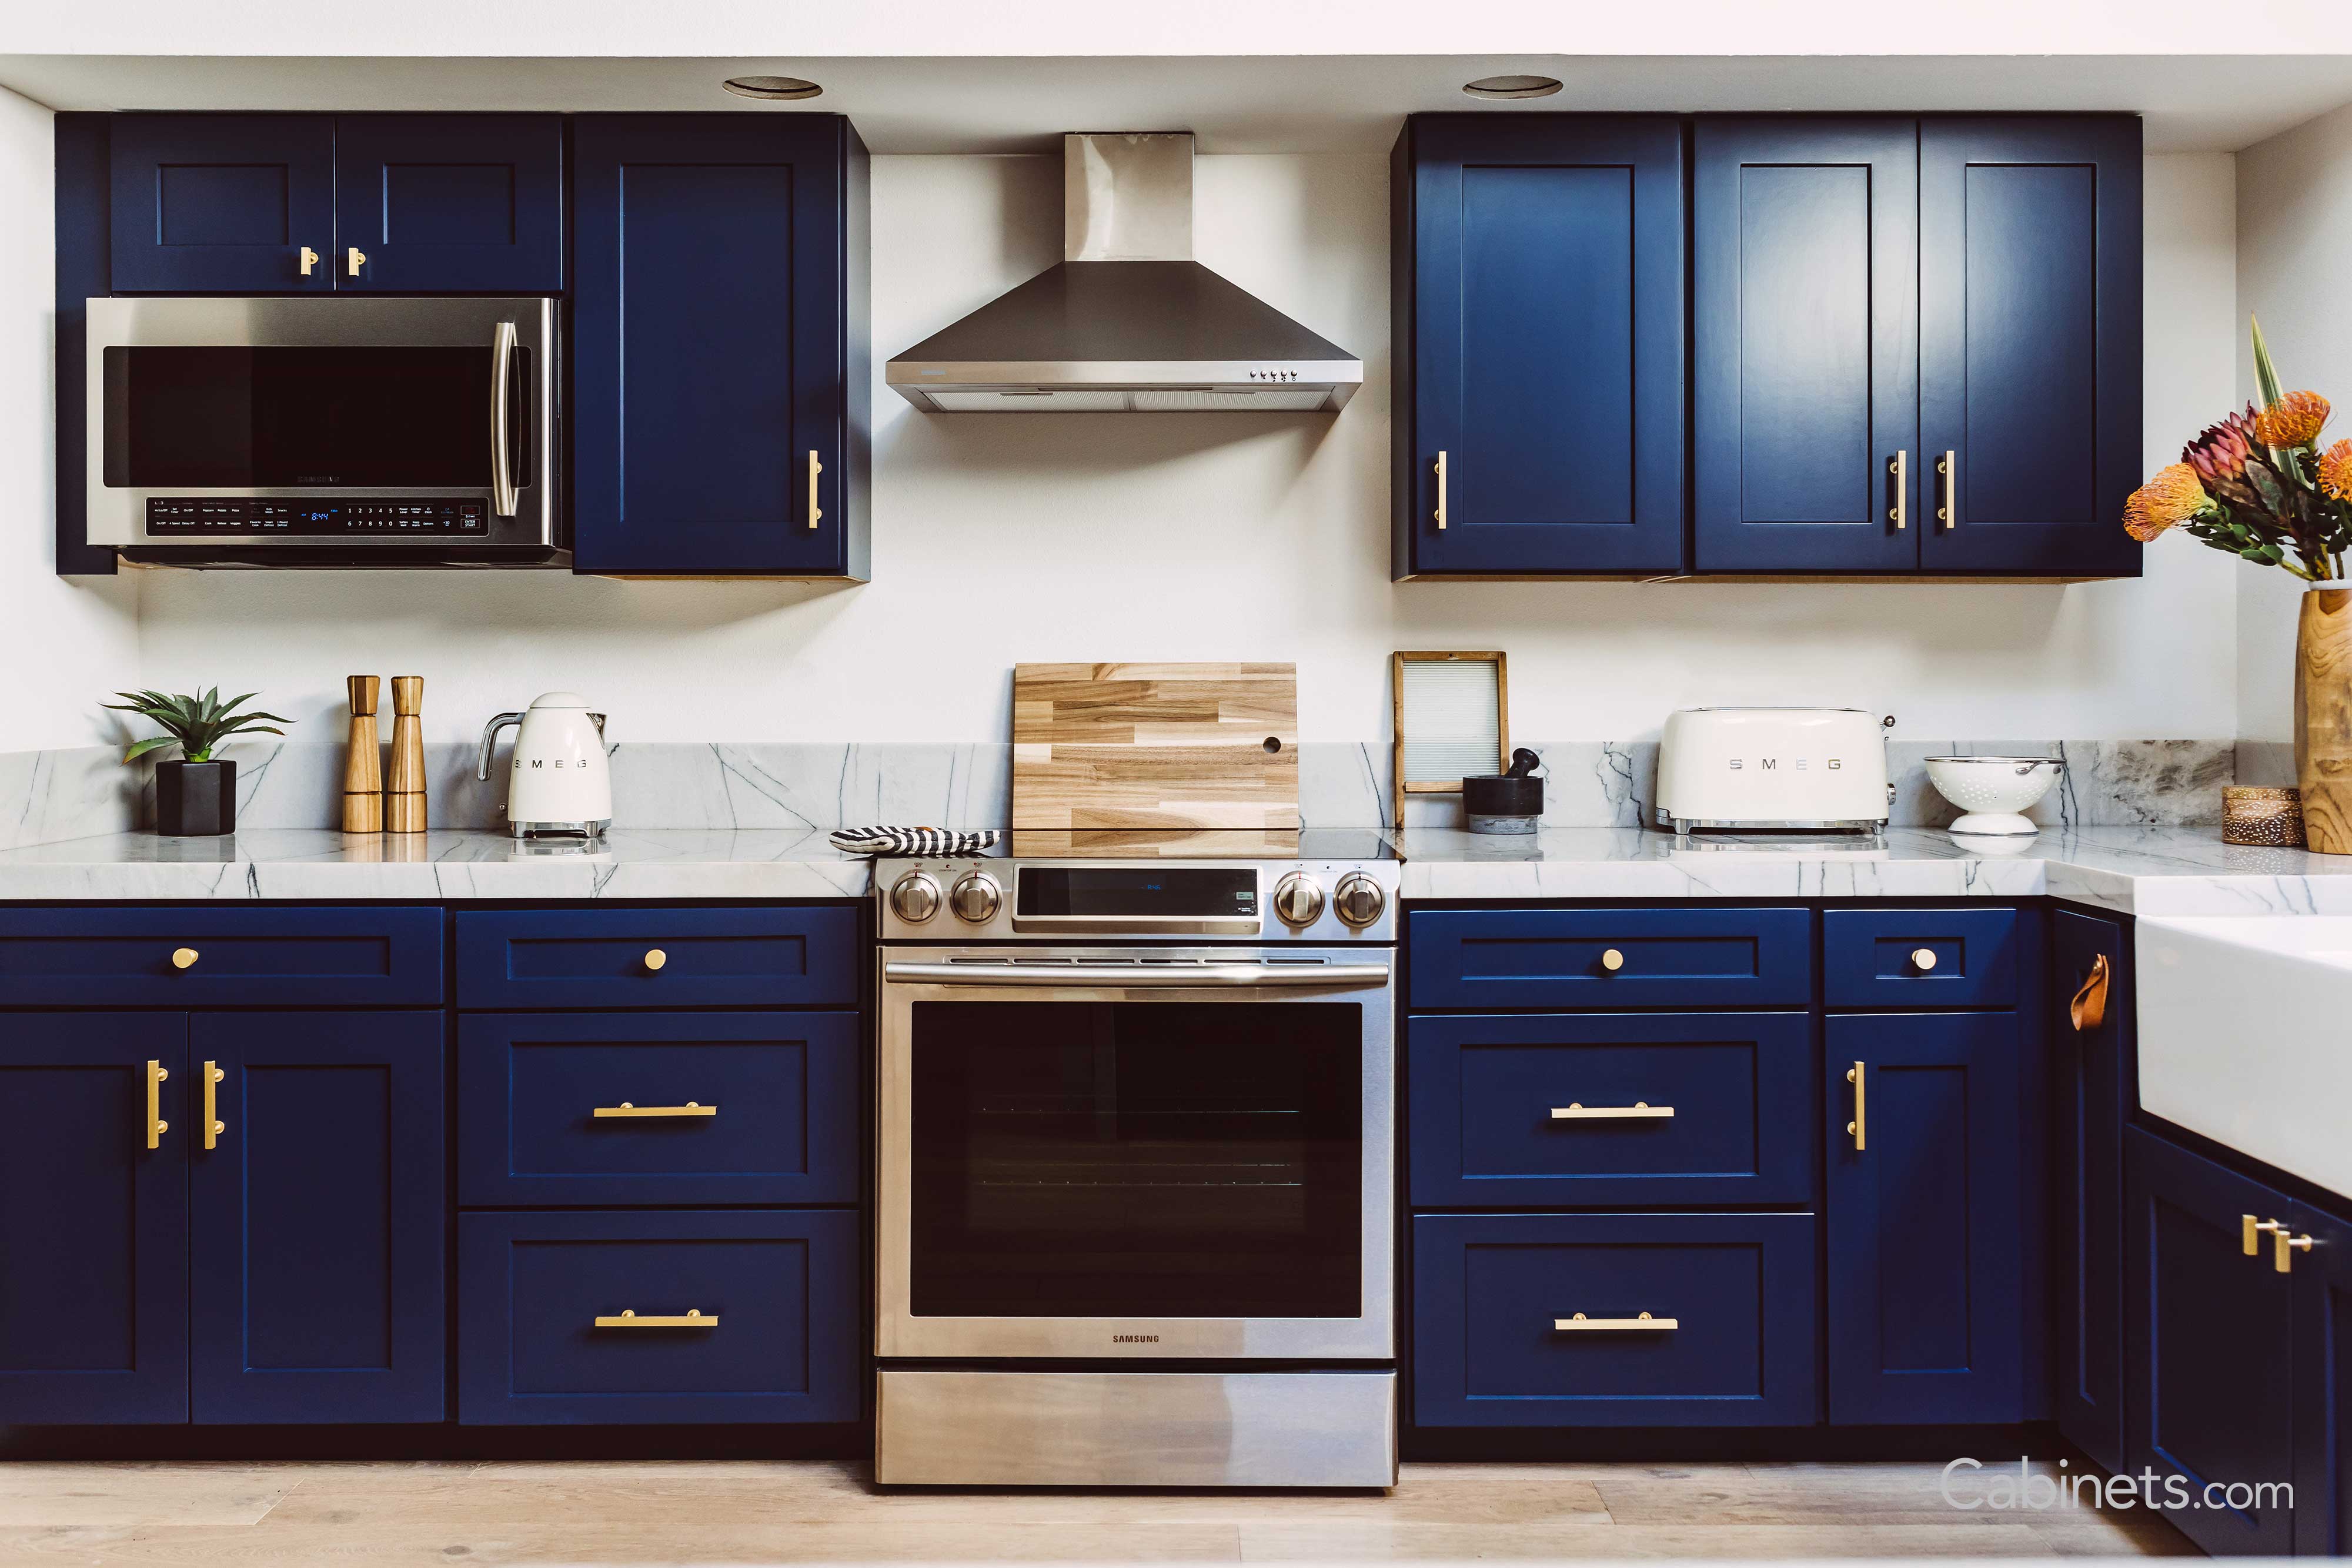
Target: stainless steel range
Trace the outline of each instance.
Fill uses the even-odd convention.
[[[881,862],[877,1479],[888,1484],[1388,1486],[1395,1481],[1393,1018],[1398,870],[1376,834],[1277,839],[1284,858],[1139,856],[1027,858]]]

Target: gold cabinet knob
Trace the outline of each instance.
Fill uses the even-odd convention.
[[[643,958],[644,967],[649,971],[658,972],[667,965],[667,953],[658,947],[647,950]]]
[[[175,949],[171,956],[171,962],[175,968],[184,970],[193,967],[199,960],[199,951],[191,947],[183,946]]]
[[[1922,947],[1914,950],[1910,956],[1915,967],[1922,973],[1931,971],[1936,967],[1937,961],[1937,954],[1931,948]]]
[[[1601,963],[1604,969],[1612,973],[1622,969],[1625,961],[1623,954],[1619,950],[1612,947],[1605,950],[1601,956]]]

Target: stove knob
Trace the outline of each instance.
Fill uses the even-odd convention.
[[[1334,893],[1334,908],[1340,919],[1350,927],[1362,928],[1378,921],[1386,907],[1386,897],[1378,883],[1361,872],[1350,872],[1341,878]]]
[[[950,894],[950,904],[956,916],[968,923],[982,924],[993,918],[1001,906],[1001,889],[993,879],[982,873],[973,872],[968,873],[955,883]]]
[[[1303,872],[1292,872],[1280,879],[1274,894],[1275,909],[1281,920],[1292,927],[1305,927],[1312,925],[1322,915],[1326,902],[1323,889],[1312,876]]]
[[[901,877],[893,887],[890,894],[892,908],[899,918],[910,924],[922,924],[938,913],[941,901],[940,891],[937,883],[930,875],[919,871],[913,871]]]

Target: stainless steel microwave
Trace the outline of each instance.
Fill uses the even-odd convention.
[[[88,300],[85,539],[136,560],[192,565],[568,565],[557,494],[558,347],[556,302],[546,298],[98,298]]]

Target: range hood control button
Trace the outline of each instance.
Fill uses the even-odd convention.
[[[1286,924],[1294,927],[1305,927],[1312,925],[1322,915],[1326,902],[1323,889],[1312,876],[1301,872],[1293,872],[1281,878],[1275,891],[1274,901],[1276,912]]]
[[[1339,881],[1334,894],[1335,911],[1342,921],[1351,927],[1361,928],[1377,922],[1385,909],[1385,895],[1377,882],[1360,872],[1350,872]]]
[[[998,883],[984,873],[973,871],[957,881],[950,894],[950,906],[957,916],[967,923],[982,924],[993,918],[1001,906],[1002,895]]]
[[[890,897],[893,910],[901,919],[912,924],[922,924],[938,913],[941,901],[940,890],[936,881],[927,873],[919,871],[909,873],[898,880],[892,889]]]

